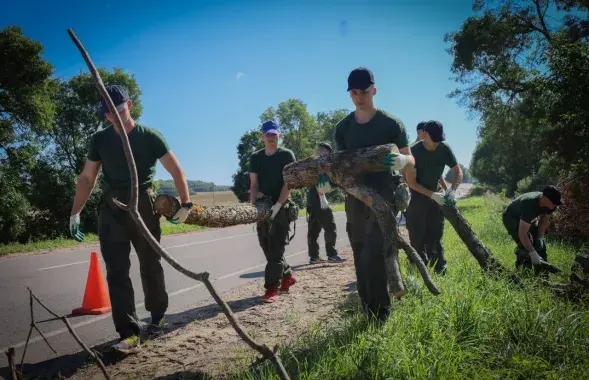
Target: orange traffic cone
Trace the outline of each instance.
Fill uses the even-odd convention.
[[[111,306],[108,292],[101,268],[99,264],[98,256],[97,252],[91,252],[91,257],[85,292],[83,300],[82,307],[73,310],[71,314],[80,315],[91,315],[104,314],[111,311]]]

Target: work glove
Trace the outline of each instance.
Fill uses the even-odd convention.
[[[382,162],[385,167],[389,170],[400,170],[404,168],[407,162],[407,156],[402,154],[397,153],[392,151],[384,157]]]
[[[173,217],[169,218],[168,221],[173,224],[181,224],[185,222],[193,205],[191,201],[187,203],[183,203],[180,208]]]
[[[329,203],[325,195],[326,194],[319,193],[319,196],[321,209],[325,209],[329,208]]]
[[[324,173],[320,175],[318,183],[315,185],[319,194],[325,194],[330,192],[334,190],[331,186],[331,183],[327,174]]]
[[[84,240],[85,235],[81,232],[80,227],[80,214],[78,213],[70,216],[69,224],[69,228],[71,236],[76,240],[80,242]]]
[[[544,260],[539,256],[539,255],[536,250],[533,250],[529,252],[529,254],[530,258],[533,265],[537,265]]]
[[[279,202],[276,202],[272,207],[270,211],[271,211],[271,214],[269,218],[268,219],[269,222],[272,222],[275,217],[279,211],[282,206],[283,205]]]
[[[447,189],[444,195],[445,201],[445,205],[450,206],[452,206],[456,204],[455,191],[454,189],[450,188],[448,189]]]
[[[440,206],[444,206],[446,202],[446,200],[443,192],[433,192],[430,198],[440,205]]]

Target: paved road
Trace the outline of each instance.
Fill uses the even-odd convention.
[[[0,303],[0,368],[6,367],[7,361],[4,352],[8,347],[16,347],[16,357],[20,360],[30,321],[27,286],[31,288],[40,299],[59,315],[66,315],[81,304],[88,270],[90,253],[94,248],[75,249],[37,255],[12,257],[0,260],[0,293],[2,297]],[[246,225],[187,234],[164,237],[161,244],[184,266],[193,270],[209,270],[217,288],[221,293],[262,277],[265,261],[252,225]],[[162,260],[170,299],[169,314],[178,313],[206,299],[213,301],[204,287],[199,283],[177,272],[166,262]],[[90,345],[94,345],[113,340],[117,335],[112,324],[111,314],[72,317],[71,321],[82,340]],[[41,329],[60,356],[80,352],[79,348],[60,322],[52,322],[41,325]],[[296,236],[288,247],[286,254],[291,265],[299,265],[308,263],[306,240],[307,224],[304,218],[300,218],[297,223]],[[38,363],[56,357],[35,331],[27,352],[25,363]],[[149,314],[145,311],[136,255],[132,252],[131,277],[134,285],[139,319],[148,320]],[[345,212],[336,212],[336,219],[339,247],[347,245],[348,241],[345,229]],[[34,311],[38,320],[52,317],[38,306]],[[458,196],[463,196],[469,185],[459,187]],[[104,262],[100,263],[105,274]],[[319,241],[323,242],[322,234]]]

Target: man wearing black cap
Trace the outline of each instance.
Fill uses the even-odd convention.
[[[454,201],[455,191],[462,181],[463,173],[450,146],[446,143],[442,125],[439,121],[430,120],[424,124],[424,139],[412,145],[411,150],[415,160],[415,170],[408,170],[406,176],[408,185],[411,189],[411,201],[406,212],[407,226],[411,243],[426,264],[434,265],[434,270],[440,274],[445,273],[447,266],[442,243],[444,224],[443,212],[439,206],[443,206],[447,200]],[[450,167],[454,174],[454,179],[450,189],[444,194],[439,187],[439,181],[446,165]]]
[[[115,116],[109,112],[104,99],[101,99],[100,114],[113,124],[94,133],[91,138],[86,163],[78,180],[70,218],[70,233],[77,241],[83,241],[84,235],[80,230],[80,213],[95,185],[99,169],[102,168],[103,193],[99,208],[98,231],[101,252],[106,265],[107,280],[112,308],[112,318],[121,340],[112,348],[124,354],[136,352],[140,345],[139,336],[141,328],[136,314],[133,285],[129,276],[131,242],[135,248],[139,261],[142,285],[145,296],[145,309],[151,312],[151,322],[147,329],[149,334],[159,332],[164,328],[164,315],[168,307],[168,299],[159,255],[142,236],[128,212],[122,210],[113,203],[113,197],[126,204],[129,199],[131,182],[121,139],[114,127]],[[169,220],[173,223],[184,223],[192,206],[186,179],[178,161],[159,131],[136,122],[131,116],[132,102],[124,86],[107,86],[107,91],[117,109],[129,141],[137,170],[139,190],[138,195],[138,211],[153,236],[159,241],[161,236],[160,217],[153,208],[155,197],[153,183],[158,159],[173,178],[183,207]]]
[[[549,185],[544,188],[542,192],[530,192],[522,194],[511,202],[503,211],[502,218],[504,226],[517,245],[516,252],[516,267],[531,268],[532,264],[536,265],[542,260],[547,262],[546,246],[544,236],[548,226],[548,219],[550,214],[555,211],[558,206],[563,205],[560,192],[556,187]]]
[[[425,133],[424,129],[426,122],[427,121],[422,121],[417,124],[416,130],[417,134],[416,140],[415,140],[411,147],[416,144],[425,139]],[[442,176],[441,174],[439,183],[444,191],[447,191],[448,187],[448,185],[445,180],[443,174]]]
[[[265,293],[262,297],[263,302],[271,303],[277,300],[280,292],[286,293],[292,285],[296,284],[296,279],[284,256],[286,246],[289,242],[289,235],[290,225],[289,214],[294,204],[290,198],[290,191],[284,182],[283,173],[283,168],[296,160],[293,151],[277,145],[281,136],[280,126],[275,122],[271,120],[263,123],[262,128],[262,136],[265,147],[253,153],[250,159],[250,201],[253,205],[261,195],[270,197],[273,203],[269,220],[257,222],[257,233],[259,242],[267,261],[265,269]]]
[[[342,262],[346,260],[337,254],[339,253],[335,247],[337,237],[335,219],[331,208],[325,197],[326,192],[330,192],[331,188],[324,190],[323,186],[308,186],[307,199],[307,209],[308,232],[307,236],[308,244],[308,252],[310,259],[310,264],[320,263],[318,238],[322,228],[324,232],[325,246],[328,259],[329,262]],[[316,155],[320,156],[332,153],[332,148],[329,143],[323,142],[318,144]]]
[[[393,170],[397,171],[413,166],[414,161],[408,146],[408,136],[404,125],[401,120],[375,107],[373,99],[377,91],[372,73],[369,69],[361,67],[353,70],[349,75],[347,89],[356,109],[338,123],[335,132],[335,139],[338,151],[350,150],[393,143],[399,148],[399,153],[391,152],[382,162],[389,170],[383,172],[369,173],[364,177],[364,183],[378,191],[383,198],[395,207],[395,191],[402,178],[398,173],[393,174]],[[388,258],[392,253],[392,247],[388,246],[373,212],[357,198],[347,195],[345,208],[347,219],[346,227],[353,252],[357,279],[357,287],[361,302],[366,312],[384,321],[390,313],[390,302],[385,254]]]

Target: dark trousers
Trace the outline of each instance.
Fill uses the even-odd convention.
[[[435,273],[441,273],[446,269],[447,265],[442,240],[445,220],[440,206],[430,198],[412,190],[410,203],[405,213],[407,230],[408,230],[411,244],[416,250],[426,265],[434,266]]]
[[[353,252],[357,281],[357,288],[362,305],[367,313],[375,316],[380,319],[385,319],[390,313],[390,307],[391,301],[388,289],[388,280],[385,255],[392,255],[392,247],[385,243],[385,239],[375,216],[373,212],[360,201],[349,195],[346,198],[346,210],[347,220],[346,229]]]
[[[106,266],[107,280],[112,309],[112,315],[115,327],[121,338],[140,333],[140,327],[136,313],[133,285],[129,276],[131,243],[135,249],[139,262],[141,280],[144,294],[145,309],[155,316],[162,316],[168,308],[168,296],[165,288],[164,273],[160,261],[160,257],[143,237],[128,213],[120,209],[112,202],[112,198],[117,197],[121,202],[126,202],[129,196],[127,192],[116,192],[110,191],[105,194],[99,210],[99,218],[98,223],[100,247]],[[141,216],[153,236],[160,242],[161,230],[159,221],[160,215],[155,212],[153,206],[155,195],[151,192],[139,190],[138,208]]]
[[[522,267],[528,269],[532,268],[532,264],[527,249],[525,249],[519,238],[519,224],[520,220],[518,218],[514,218],[507,215],[503,214],[502,219],[504,226],[517,245],[515,252],[516,258],[516,268]],[[533,222],[530,226],[528,233],[528,237],[530,241],[536,248],[537,253],[544,261],[548,262],[546,249],[539,249],[537,242],[538,236],[538,226],[537,222]]]
[[[326,209],[321,209],[309,212],[308,213],[308,232],[307,237],[309,258],[319,258],[319,249],[318,238],[322,229],[324,230],[324,236],[326,251],[328,257],[334,257],[338,255],[338,253],[335,247],[337,237],[335,220],[333,212],[331,208]]]
[[[290,277],[292,272],[290,267],[284,258],[285,248],[289,241],[289,232],[290,230],[288,218],[285,208],[283,206],[271,223],[264,221],[257,223],[257,234],[259,242],[267,261],[265,269],[265,282],[264,287],[267,289],[278,286],[281,279]]]

